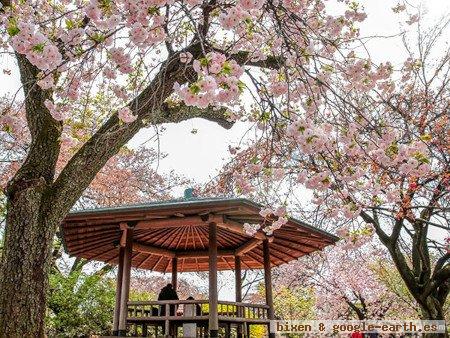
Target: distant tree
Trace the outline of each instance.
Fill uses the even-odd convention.
[[[169,283],[171,283],[171,279],[168,278],[159,274],[138,273],[132,277],[130,288],[136,293],[141,292],[147,297],[150,296],[147,300],[156,300],[161,289]],[[183,278],[179,276],[178,278],[177,293],[180,299],[186,299],[191,296],[197,299],[207,299],[207,290],[203,290],[202,288],[197,286],[187,279]]]
[[[91,273],[82,269],[87,265],[87,260],[75,259],[70,266],[57,267],[65,264],[61,262],[54,264],[49,279],[50,285],[48,299],[48,307],[46,319],[46,327],[47,335],[51,337],[84,337],[95,334],[98,335],[109,335],[111,331],[111,319],[113,314],[115,299],[115,280],[105,275],[112,269],[108,265],[96,270],[91,267]]]
[[[298,284],[292,285],[288,285],[275,280],[274,281],[273,289],[274,297],[274,303],[275,317],[284,320],[308,320],[316,318],[315,310],[314,306],[316,301],[314,291],[311,287]],[[253,289],[253,293],[248,294],[247,299],[252,303],[260,303],[265,304],[265,286],[263,282],[259,282]],[[255,325],[251,330],[251,337],[259,338],[267,336],[266,327],[263,325]],[[295,337],[291,335],[287,335],[287,337]]]
[[[273,287],[274,299],[274,308],[276,317],[285,320],[299,320],[314,319],[316,316],[314,309],[316,302],[314,289],[309,286],[304,286],[299,283],[294,284],[281,282],[281,281],[275,278]],[[256,303],[265,303],[265,288],[264,283],[259,283],[255,292],[249,295],[249,301]]]
[[[275,285],[292,290],[299,287],[308,287],[314,290],[315,304],[315,315],[322,319],[355,319],[364,320],[368,319],[403,318],[407,319],[418,315],[415,302],[411,303],[404,302],[387,288],[377,273],[378,265],[387,257],[367,244],[355,249],[353,244],[340,243],[325,252],[312,255],[278,268],[275,271]],[[401,280],[397,281],[402,284]]]
[[[280,318],[288,320],[302,320],[315,319],[314,306],[316,302],[314,291],[312,288],[299,286],[291,288],[286,286],[276,286],[274,290],[276,297],[274,297],[274,307],[276,315]]]
[[[123,147],[116,155],[111,158],[99,172],[77,202],[76,207],[80,209],[92,207],[131,204],[155,200],[164,200],[172,198],[171,193],[173,187],[187,184],[187,180],[172,173],[165,175],[157,174],[154,163],[167,156],[147,147],[141,147],[134,149]],[[25,114],[19,109],[9,110],[8,114],[0,118],[0,218],[6,210],[6,201],[4,193],[8,182],[15,174],[25,160],[27,150],[30,146],[31,139],[26,127]],[[57,173],[63,168],[74,154],[81,146],[80,141],[86,136],[80,131],[72,135],[66,135],[61,141],[61,148],[56,167]],[[0,101],[0,110],[5,108],[5,102]]]

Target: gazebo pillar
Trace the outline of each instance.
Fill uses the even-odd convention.
[[[126,231],[125,238],[125,243],[123,264],[122,283],[121,287],[120,304],[119,322],[118,329],[118,336],[126,336],[126,329],[127,307],[127,303],[129,299],[130,276],[131,272],[132,248],[133,232],[133,228],[126,226],[123,231]]]
[[[123,273],[123,269],[124,255],[125,249],[123,246],[119,246],[118,267],[116,283],[116,291],[115,304],[113,324],[113,336],[117,336],[118,334],[119,319],[120,311],[120,305],[121,293]]]
[[[268,316],[269,320],[274,320],[274,307],[273,302],[272,281],[271,270],[270,253],[269,240],[265,239],[263,242],[264,269],[265,289],[266,303],[269,307],[268,312]],[[270,332],[271,328],[269,324],[269,338],[275,338],[275,332]]]
[[[235,256],[235,294],[236,302],[242,302],[242,284],[241,265],[241,256]]]
[[[214,338],[218,337],[218,303],[217,280],[217,259],[218,255],[217,244],[217,225],[214,221],[209,224],[209,337]]]
[[[238,302],[242,302],[242,285],[241,264],[241,256],[237,255],[236,257],[235,255],[235,301]],[[242,338],[243,336],[243,329],[242,324],[238,324],[237,327],[237,338]],[[243,313],[242,312],[242,308],[238,306],[237,309],[237,313],[238,317],[242,317]]]
[[[172,285],[174,290],[176,291],[177,289],[177,273],[178,259],[175,257],[173,257],[172,260]]]

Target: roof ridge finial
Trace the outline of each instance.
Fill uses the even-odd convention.
[[[186,188],[184,191],[184,199],[189,200],[189,199],[193,199],[195,198],[194,194],[194,190],[191,186],[190,188]]]

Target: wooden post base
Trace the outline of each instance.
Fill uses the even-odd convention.
[[[127,331],[125,330],[118,330],[116,335],[119,337],[126,337],[127,333]]]
[[[210,330],[209,335],[210,338],[218,338],[218,330]]]
[[[123,337],[121,336],[125,337],[126,335],[126,330],[115,330],[113,331],[112,332],[112,336],[115,337]]]

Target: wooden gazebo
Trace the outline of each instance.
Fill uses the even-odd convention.
[[[263,219],[259,214],[262,206],[246,199],[209,198],[205,199],[188,199],[110,208],[102,208],[73,212],[68,215],[61,226],[66,252],[72,256],[118,265],[116,302],[113,327],[114,335],[125,336],[128,327],[140,325],[139,335],[148,336],[147,326],[158,325],[164,328],[164,336],[177,335],[173,328],[183,323],[194,322],[206,328],[205,336],[218,337],[219,326],[227,330],[236,326],[238,336],[248,336],[248,326],[252,324],[268,325],[274,317],[271,278],[271,267],[283,264],[334,243],[339,238],[292,218],[282,227],[269,236],[261,231],[250,237],[243,229],[244,222],[252,224],[275,221],[276,217]],[[155,271],[172,273],[172,283],[176,289],[178,272],[209,271],[209,300],[187,301],[129,302],[130,271],[131,267]],[[242,302],[241,269],[265,269],[266,304],[250,304]],[[219,302],[217,288],[217,270],[235,270],[236,302]],[[170,314],[168,304],[175,305],[181,308],[190,304],[198,304],[202,312],[186,316],[179,312]],[[160,309],[165,305],[165,314],[154,310]]]

